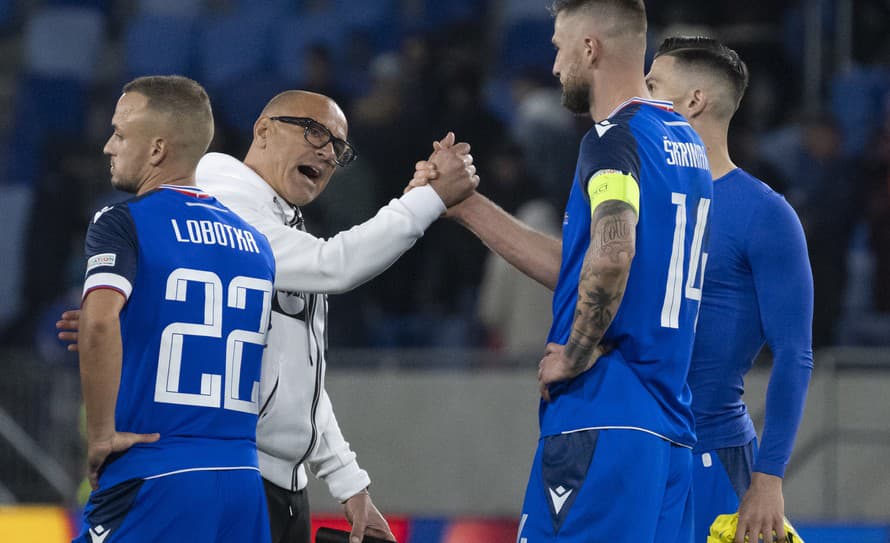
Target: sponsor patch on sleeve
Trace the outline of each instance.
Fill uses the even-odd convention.
[[[114,267],[116,262],[116,253],[104,253],[93,256],[88,259],[86,271],[87,273],[96,268],[105,266],[110,267]]]

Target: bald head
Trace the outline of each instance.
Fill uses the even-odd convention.
[[[335,101],[324,95],[302,90],[290,90],[281,93],[272,98],[263,109],[261,116],[271,117],[283,115],[292,116],[306,116],[316,118],[312,115],[332,117],[342,121],[344,134],[333,134],[345,140],[347,124],[345,115]]]

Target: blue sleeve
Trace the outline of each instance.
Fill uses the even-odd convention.
[[[579,153],[580,159],[579,180],[583,194],[587,199],[587,185],[592,175],[600,170],[614,170],[632,175],[639,185],[640,181],[640,160],[637,149],[636,139],[629,127],[625,123],[614,124],[610,121],[602,121],[587,133],[582,140]]]
[[[767,390],[766,413],[761,445],[754,463],[754,471],[782,477],[790,457],[798,428],[802,418],[813,362],[812,344],[813,282],[804,233],[796,213],[784,199],[772,193],[751,222],[748,253],[759,305],[764,336],[773,354],[773,366]]]
[[[137,270],[138,244],[136,228],[126,203],[104,209],[96,213],[88,229],[85,243],[86,269],[82,300],[90,291],[100,288],[110,288],[118,291],[128,299],[131,293]]]

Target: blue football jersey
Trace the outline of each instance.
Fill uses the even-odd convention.
[[[785,199],[755,177],[738,168],[713,181],[714,191],[713,216],[710,222],[710,262],[705,279],[701,310],[688,381],[692,390],[697,439],[696,453],[746,445],[756,437],[755,428],[743,399],[745,378],[763,344],[768,343],[773,356],[773,365],[767,394],[765,423],[760,447],[756,457],[755,470],[782,477],[790,457],[796,433],[802,418],[807,389],[813,365],[812,343],[813,283],[804,231],[795,212]]]
[[[671,102],[635,99],[622,104],[609,118],[596,124],[582,140],[575,176],[565,213],[560,274],[553,300],[553,323],[547,341],[564,344],[570,339],[583,260],[590,243],[591,209],[586,186],[593,175],[606,169],[632,175],[640,189],[639,219],[636,229],[636,250],[622,302],[601,343],[613,349],[588,371],[574,379],[551,388],[554,400],[541,406],[542,436],[589,428],[628,428],[651,432],[684,446],[694,445],[690,390],[686,383],[701,292],[701,282],[706,260],[707,223],[712,187],[705,147],[690,125],[672,110]]]
[[[140,433],[161,433],[159,442],[138,444],[118,457],[110,457],[99,479],[103,489],[128,479],[151,477],[195,469],[234,468],[257,469],[255,434],[261,359],[269,324],[275,264],[267,238],[209,195],[191,187],[163,186],[157,190],[96,213],[86,238],[87,267],[83,297],[96,288],[115,288],[128,299],[119,317],[123,347],[122,373],[115,415],[116,430]]]

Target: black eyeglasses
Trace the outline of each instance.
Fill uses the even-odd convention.
[[[332,142],[335,158],[335,162],[338,166],[343,167],[353,161],[357,156],[355,149],[350,143],[334,136],[324,125],[313,119],[304,117],[282,116],[269,117],[272,120],[295,125],[300,126],[304,128],[304,136],[307,142],[314,147],[320,149]]]

